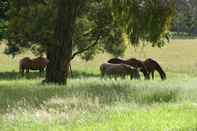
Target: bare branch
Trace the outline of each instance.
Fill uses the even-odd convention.
[[[74,53],[73,54],[70,59],[71,61],[73,59],[78,55],[96,46],[97,45],[101,35],[98,35],[97,38],[94,43],[83,49],[79,50]]]

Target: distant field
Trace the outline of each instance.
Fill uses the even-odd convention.
[[[143,60],[147,58],[152,58],[156,60],[161,64],[163,68],[169,72],[184,73],[193,74],[197,74],[197,39],[183,39],[178,40],[171,40],[170,44],[168,44],[162,48],[153,48],[149,46],[145,47],[146,48],[139,47],[135,49],[134,48],[129,46],[128,50],[126,52],[124,57],[127,58],[133,57],[138,58]],[[91,72],[98,73],[99,71],[98,69],[100,64],[106,61],[113,56],[106,54],[98,54],[93,61],[86,62],[81,60],[78,58],[74,59],[72,63],[74,70],[86,71]],[[18,63],[19,59],[25,56],[35,57],[28,53],[22,54],[18,56],[14,59],[3,54],[2,54],[4,46],[5,45],[1,45],[0,54],[0,71],[18,71]]]
[[[101,79],[99,76],[99,65],[113,56],[106,54],[101,54],[95,57],[94,61],[85,62],[78,58],[74,59],[72,63],[74,71],[74,78],[69,78],[68,86],[48,85],[42,85],[41,81],[43,77],[39,78],[37,73],[33,73],[23,78],[18,73],[18,61],[24,56],[34,57],[31,53],[27,52],[18,56],[13,59],[9,56],[2,54],[5,45],[0,45],[0,127],[0,131],[131,131],[181,131],[197,131],[197,51],[197,39],[191,40],[172,40],[171,43],[160,49],[150,47],[133,49],[135,48],[130,47],[125,54],[124,58],[135,57],[141,59],[152,58],[157,60],[167,72],[167,81],[161,81],[158,76],[156,80],[144,81],[146,80],[132,81],[128,79],[123,80],[121,79],[116,80],[112,79]]]

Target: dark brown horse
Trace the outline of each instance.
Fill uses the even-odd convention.
[[[29,70],[39,70],[40,72],[40,77],[41,75],[41,74],[47,66],[48,62],[48,60],[46,58],[40,57],[33,59],[28,58],[30,57],[26,57],[22,59],[21,59],[19,63],[19,70],[22,75],[24,75],[25,69],[27,74],[28,72],[29,74]]]
[[[159,63],[154,60],[150,58],[148,60],[147,58],[144,62],[145,65],[148,71],[149,77],[151,72],[152,78],[153,80],[154,78],[154,72],[157,71],[160,75],[161,79],[164,80],[166,79],[166,74],[159,64]]]
[[[143,62],[143,61],[133,58],[126,60],[124,60],[120,58],[113,58],[107,61],[110,63],[117,64],[123,63],[121,64],[126,64],[136,68],[139,68],[142,73],[144,74],[144,78],[146,79],[150,79],[150,77],[149,77],[147,69]]]
[[[118,76],[119,77],[125,78],[128,74],[130,77],[130,79],[140,79],[140,77],[138,69],[133,67],[129,65],[123,64],[114,64],[108,63],[104,63],[100,65],[100,68],[101,76],[104,76],[115,77],[115,80]]]

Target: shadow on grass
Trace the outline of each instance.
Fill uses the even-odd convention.
[[[0,72],[0,80],[10,80],[25,79],[23,78],[28,79],[44,78],[45,77],[45,73],[44,73],[40,76],[39,72],[30,72],[29,74],[25,74],[23,77],[19,72]],[[83,78],[81,77],[85,78],[94,77],[99,77],[99,74],[91,73],[92,72],[78,71],[73,71],[73,72],[72,76],[68,76],[71,78]]]
[[[23,78],[28,79],[33,79],[40,78],[40,76],[38,72],[30,72],[30,73],[23,76],[18,72],[0,72],[0,80],[12,80],[23,79],[21,78],[25,79]],[[44,77],[44,74],[42,74],[41,77]]]
[[[81,78],[84,77],[82,78],[86,77],[84,78],[96,77],[100,77],[100,74],[97,74],[93,72],[88,72],[76,70],[75,69],[72,73],[72,77],[71,75],[68,77],[73,78]]]

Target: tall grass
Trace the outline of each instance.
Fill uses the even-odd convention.
[[[48,85],[44,85],[40,84],[40,79],[26,80],[28,79],[14,80],[2,80],[0,83],[0,130],[7,131],[41,131],[45,130],[48,131],[79,130],[83,131],[102,130],[137,130],[153,130],[176,129],[182,129],[186,130],[190,129],[196,129],[197,119],[196,114],[197,108],[196,104],[197,96],[197,89],[195,86],[197,83],[197,78],[190,78],[190,77],[179,79],[176,78],[165,81],[155,80],[157,81],[132,81],[128,79],[124,80],[102,79],[96,77],[88,78],[78,78],[69,80],[68,86]]]

